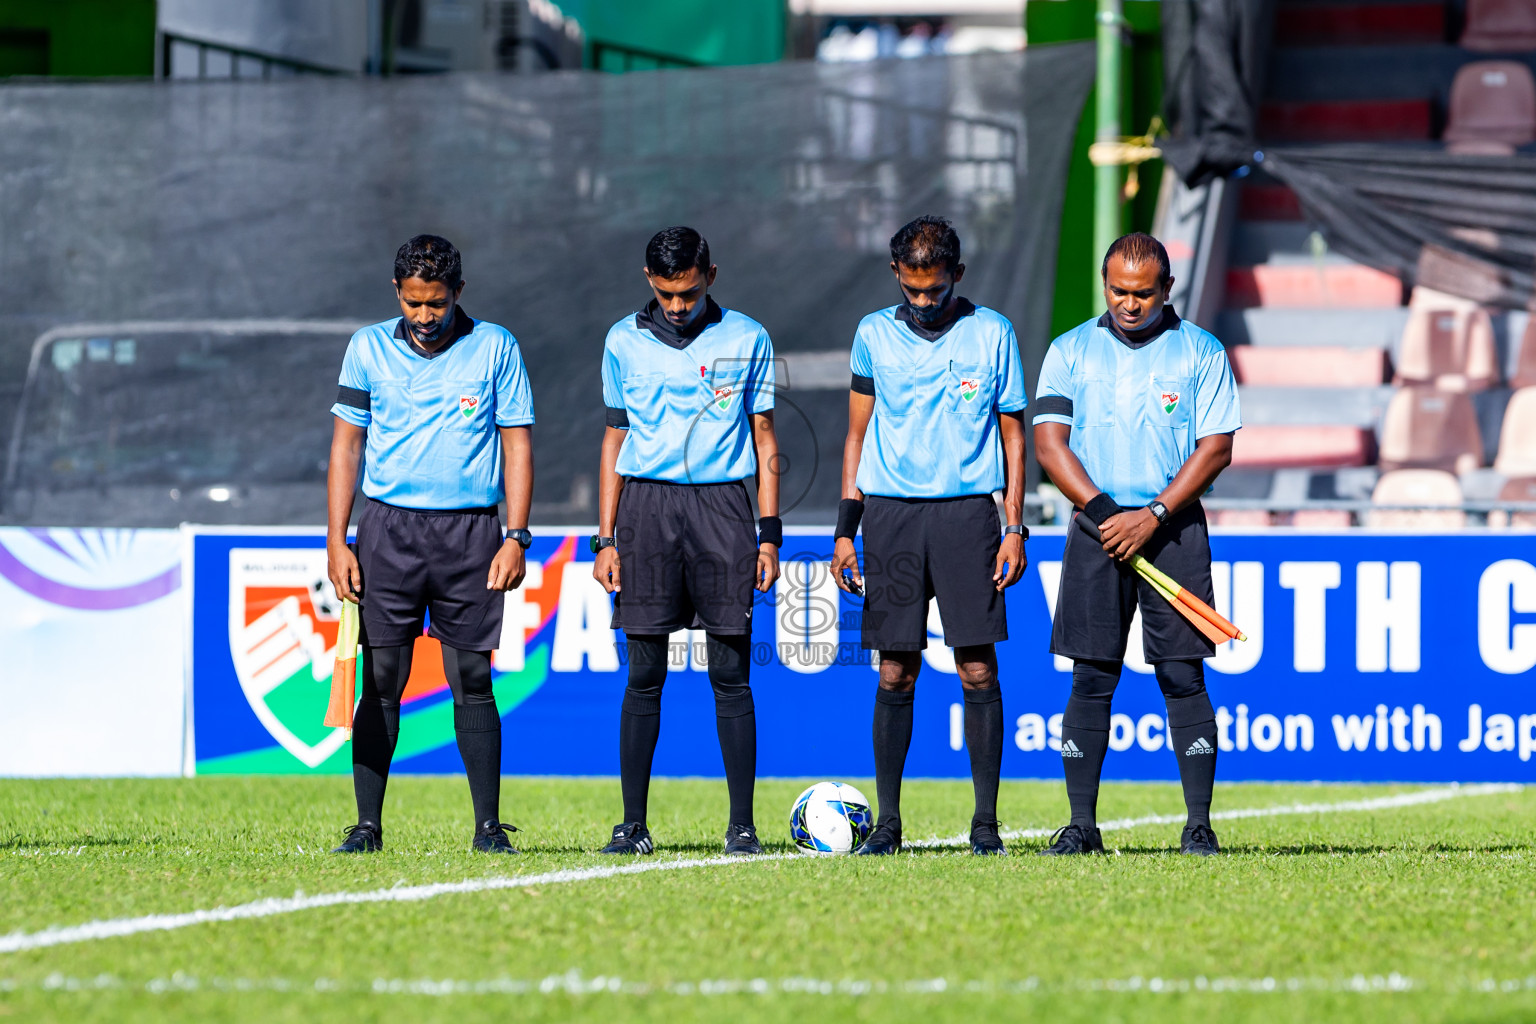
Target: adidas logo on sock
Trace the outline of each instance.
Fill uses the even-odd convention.
[[[1064,758],[1080,758],[1084,756],[1083,752],[1076,746],[1074,740],[1068,739],[1062,744],[1061,753]]]
[[[1216,751],[1214,747],[1203,737],[1198,737],[1189,747],[1186,751],[1185,756],[1208,755],[1214,755]]]

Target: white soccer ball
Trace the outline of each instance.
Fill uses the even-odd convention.
[[[870,835],[875,817],[868,801],[862,793],[850,785],[825,780],[812,786],[798,796],[792,807],[790,822],[791,837],[800,850],[816,853],[850,853]]]

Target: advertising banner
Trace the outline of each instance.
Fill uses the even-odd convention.
[[[0,528],[0,775],[177,775],[183,768],[185,708],[184,623],[181,534],[176,530]]]
[[[1536,777],[1536,536],[1492,533],[1419,536],[1361,531],[1321,536],[1274,532],[1213,535],[1216,606],[1248,634],[1247,643],[1227,643],[1208,665],[1207,680],[1218,715],[1221,778],[1266,780],[1529,781]],[[197,772],[347,772],[351,757],[344,732],[323,727],[337,618],[320,532],[209,532],[192,536],[192,637]],[[496,697],[505,722],[504,771],[531,774],[615,774],[619,706],[625,683],[623,638],[609,629],[610,599],[592,578],[585,531],[543,532],[529,551],[527,583],[508,595],[502,645],[493,658]],[[859,600],[841,593],[830,578],[830,530],[787,536],[782,577],[773,595],[759,595],[752,675],[759,731],[759,774],[766,776],[866,776],[872,773],[869,732],[877,676],[869,653],[858,649]],[[1058,777],[1060,717],[1070,686],[1070,664],[1047,651],[1060,574],[1063,531],[1038,530],[1028,544],[1029,572],[1008,593],[1010,640],[998,647],[1008,731],[1003,773],[1015,777]],[[675,634],[656,774],[717,776],[721,771],[701,634]],[[930,642],[919,683],[909,776],[967,777],[961,691],[934,607],[930,607]],[[1176,779],[1160,693],[1141,655],[1138,621],[1115,706],[1106,778]],[[451,703],[436,641],[420,639],[402,713],[397,771],[458,772]]]

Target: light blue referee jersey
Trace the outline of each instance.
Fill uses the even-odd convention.
[[[440,510],[496,506],[503,498],[502,450],[497,427],[527,426],[535,422],[531,390],[517,341],[504,327],[471,318],[460,309],[451,327],[448,344],[430,355],[413,343],[400,317],[363,328],[353,335],[345,355],[340,376],[340,395],[331,412],[345,421],[367,429],[363,494],[376,500],[404,508]]]
[[[757,473],[757,461],[749,416],[773,410],[775,401],[775,374],[772,345],[767,331],[754,320],[738,312],[718,307],[711,300],[702,315],[708,318],[702,331],[684,343],[673,331],[674,344],[667,343],[641,324],[652,309],[625,317],[612,326],[606,337],[602,368],[603,393],[610,426],[628,428],[615,468],[620,476],[690,484],[709,484],[742,480]]]
[[[1194,451],[1197,441],[1208,435],[1233,432],[1241,427],[1238,393],[1224,348],[1214,336],[1177,316],[1170,306],[1165,308],[1162,332],[1138,347],[1125,343],[1109,326],[1108,313],[1058,337],[1047,352],[1038,385],[1034,421],[1061,423],[1071,426],[1069,446],[1095,484],[1123,507],[1145,506],[1161,493]]]
[[[852,375],[873,380],[875,408],[865,435],[856,481],[863,494],[902,498],[941,498],[990,494],[1005,487],[1004,463],[996,412],[1016,413],[1028,405],[1023,373],[1012,324],[998,312],[963,301],[962,314],[944,334],[930,341],[900,317],[905,308],[899,305],[871,313],[860,322],[851,351]]]

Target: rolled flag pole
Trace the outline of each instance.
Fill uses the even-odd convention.
[[[359,606],[353,602],[343,600],[341,610],[336,647],[336,655],[331,681],[330,697],[323,724],[328,727],[346,728],[350,737],[356,700],[357,655],[359,632]]]
[[[1147,581],[1208,638],[1218,644],[1230,640],[1247,641],[1246,635],[1202,600],[1155,567],[1151,562],[1139,554],[1134,554],[1129,561],[1131,568]],[[1098,544],[1103,544],[1102,536],[1097,526],[1086,515],[1078,514],[1075,518],[1077,525]]]

